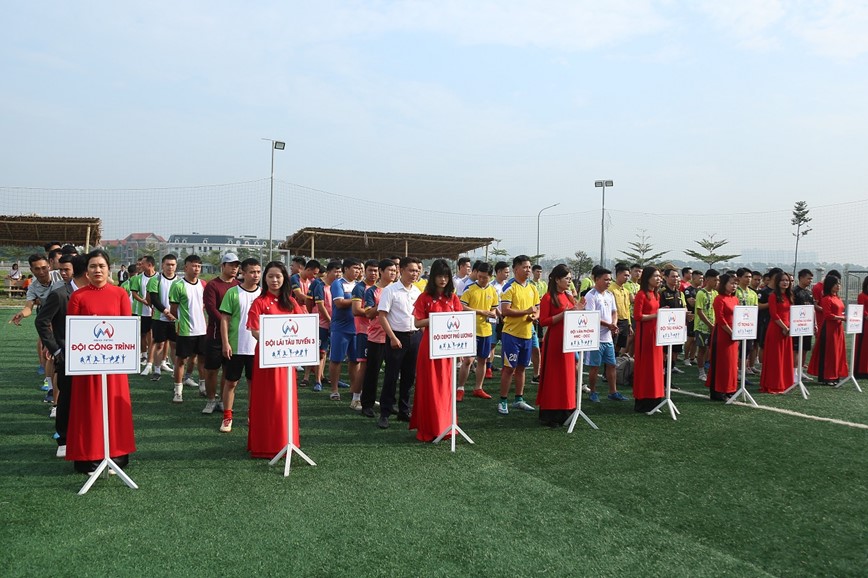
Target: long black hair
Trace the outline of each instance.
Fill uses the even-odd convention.
[[[863,279],[862,288],[862,292],[867,295],[868,295],[868,276],[867,276]]]
[[[564,278],[570,274],[570,271],[565,264],[559,264],[553,268],[548,277],[548,285],[547,292],[550,296],[552,309],[556,310],[560,308],[559,294],[557,288],[557,281]],[[569,301],[574,305],[573,296],[567,290],[566,294]]]
[[[658,272],[657,268],[653,266],[645,266],[642,270],[639,282],[640,288],[641,291],[650,292],[650,286],[649,288],[650,280],[653,278],[654,274]]]
[[[726,293],[725,294],[726,286],[735,276],[729,273],[723,273],[719,278],[717,290],[720,295],[730,295]]]
[[[428,282],[425,289],[426,293],[435,299],[438,297],[436,281],[436,276],[446,276],[448,280],[443,292],[443,296],[447,299],[451,297],[455,290],[452,278],[452,272],[448,263],[443,259],[436,259],[432,264],[430,269]]]
[[[784,275],[788,275],[788,273],[780,271],[773,276],[773,282],[775,287],[772,294],[776,297],[778,303],[783,303],[783,297],[786,296],[790,303],[793,303],[794,297],[792,287],[792,280],[789,286],[785,291],[781,290],[780,282]]]
[[[832,290],[834,286],[840,284],[841,282],[840,278],[831,274],[827,274],[823,282],[823,295],[832,295]]]
[[[271,261],[263,268],[262,279],[262,289],[260,295],[266,295],[269,291],[266,277],[269,269],[274,268],[278,268],[283,276],[283,282],[278,295],[278,301],[282,308],[289,311],[293,311],[298,305],[296,301],[292,296],[289,275],[284,263],[280,261]]]

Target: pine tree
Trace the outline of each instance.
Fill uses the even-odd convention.
[[[741,256],[738,254],[733,254],[729,255],[716,253],[714,252],[729,243],[726,239],[714,240],[715,235],[709,235],[708,237],[699,241],[695,241],[701,248],[705,250],[705,253],[701,253],[695,250],[689,249],[684,251],[685,254],[706,264],[710,267],[719,262],[726,262]]]
[[[813,219],[809,216],[809,210],[805,201],[797,201],[794,206],[793,213],[793,217],[791,220],[791,224],[796,227],[796,232],[792,234],[796,237],[793,275],[796,276],[797,270],[799,244],[800,238],[808,234],[813,229],[807,228],[807,224]]]
[[[637,232],[636,236],[638,240],[628,243],[630,250],[620,252],[632,263],[636,263],[643,267],[658,261],[661,257],[670,251],[665,251],[651,254],[654,249],[646,230],[642,229]]]

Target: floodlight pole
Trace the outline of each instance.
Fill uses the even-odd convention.
[[[605,242],[605,191],[607,186],[612,188],[613,184],[613,180],[595,180],[595,187],[602,187],[602,203],[601,226],[601,238],[600,261],[600,266],[604,266]]]
[[[273,140],[274,139],[261,138],[271,143],[271,162],[270,185],[269,219],[269,261],[272,261],[273,249],[273,209],[274,187],[274,150],[284,150],[285,146],[285,142]]]
[[[536,255],[540,255],[540,219],[542,212],[548,209],[558,206],[561,203],[555,203],[555,204],[545,207],[538,212],[537,227],[537,234]]]

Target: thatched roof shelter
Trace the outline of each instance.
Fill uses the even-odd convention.
[[[321,256],[331,257],[384,258],[395,255],[400,256],[411,256],[421,259],[441,258],[456,259],[463,254],[490,245],[496,239],[477,237],[458,237],[438,235],[427,235],[415,233],[403,233],[317,228],[304,228],[291,235],[279,246],[280,250],[296,255],[304,255],[314,258]]]
[[[97,218],[49,217],[35,215],[25,215],[11,216],[5,215],[0,217],[0,245],[29,246],[39,246],[51,241],[58,241],[62,243],[68,243],[88,248],[98,245],[101,238],[101,220]]]

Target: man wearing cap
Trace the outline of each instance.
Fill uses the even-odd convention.
[[[228,252],[221,258],[220,275],[209,282],[204,289],[203,298],[205,310],[208,316],[208,323],[206,331],[205,384],[206,405],[202,413],[211,414],[217,406],[216,393],[218,375],[223,359],[222,355],[221,318],[220,306],[227,291],[238,284],[237,277],[240,265],[240,258],[234,252]]]

